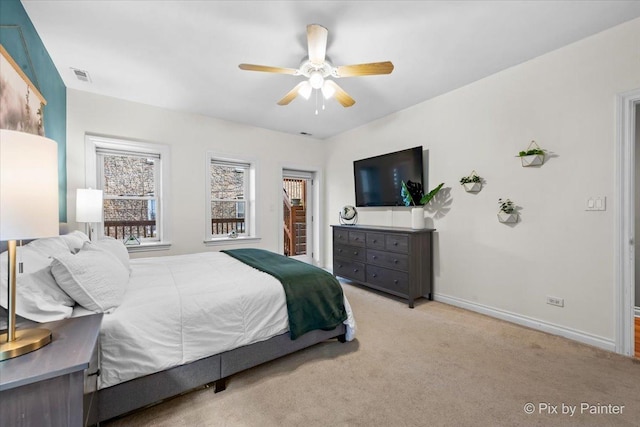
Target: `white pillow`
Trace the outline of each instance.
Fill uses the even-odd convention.
[[[83,244],[82,251],[89,250],[103,250],[112,254],[124,265],[128,272],[131,272],[129,254],[125,246],[122,242],[111,237],[105,237],[93,242],[86,242]]]
[[[84,233],[77,230],[75,230],[70,233],[65,235],[61,235],[60,237],[67,245],[71,253],[76,253],[81,250],[83,244],[89,240],[88,236]]]
[[[27,319],[38,322],[46,322],[64,319],[71,316],[75,301],[58,286],[51,272],[51,259],[29,245],[18,247],[16,257],[18,262],[23,262],[23,273],[17,273],[16,282],[16,314]],[[7,308],[8,272],[8,252],[3,252],[0,256],[0,306]]]
[[[79,304],[89,310],[96,312],[111,312],[122,303],[128,278],[129,272],[115,256],[103,250],[87,250],[72,254],[67,254],[54,257],[52,264],[52,272],[58,285]]]
[[[63,239],[59,236],[55,237],[44,238],[38,239],[31,242],[27,246],[36,250],[47,257],[47,258],[56,255],[63,253],[69,253],[70,249]],[[49,262],[50,265],[50,259]]]

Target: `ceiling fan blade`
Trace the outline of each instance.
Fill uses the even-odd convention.
[[[335,92],[332,96],[344,107],[349,107],[355,104],[355,100],[349,95],[336,83],[332,80],[325,80],[325,84],[333,88]]]
[[[254,71],[268,72],[273,73],[286,74],[295,75],[299,72],[297,69],[277,67],[259,65],[251,64],[239,64],[239,68],[243,70]]]
[[[394,70],[394,65],[389,61],[381,62],[360,64],[341,66],[336,68],[337,77],[348,77],[357,76],[374,75],[389,74]]]
[[[294,99],[295,99],[298,94],[299,89],[303,86],[306,81],[304,81],[299,83],[280,100],[279,100],[277,104],[282,106],[287,105]]]
[[[324,27],[317,24],[311,24],[307,26],[308,55],[311,62],[317,64],[322,64],[325,60],[328,32],[328,30]]]

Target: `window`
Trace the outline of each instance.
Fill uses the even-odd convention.
[[[167,224],[164,206],[168,198],[163,184],[168,166],[169,148],[163,145],[87,136],[87,185],[103,190],[103,222],[98,231],[98,236],[108,236],[123,241],[130,249],[155,247],[162,250],[162,244],[168,244]]]
[[[208,194],[206,224],[206,241],[227,240],[232,232],[242,239],[255,237],[255,228],[253,222],[253,206],[252,201],[254,168],[252,164],[247,161],[218,158],[209,153],[207,160],[207,170]]]

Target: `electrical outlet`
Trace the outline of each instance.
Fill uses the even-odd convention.
[[[564,307],[564,299],[550,296],[547,296],[546,299],[547,304],[548,304],[560,307]]]

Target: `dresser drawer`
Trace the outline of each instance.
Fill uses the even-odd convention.
[[[368,248],[379,249],[383,250],[385,247],[385,236],[384,234],[368,232],[366,236],[366,245]]]
[[[389,251],[404,253],[408,253],[408,245],[409,247],[408,240],[409,242],[408,236],[404,235],[388,234],[385,237],[385,249]]]
[[[408,274],[406,273],[375,266],[371,265],[367,265],[366,278],[368,283],[384,288],[387,290],[406,295],[408,294]]]
[[[333,266],[333,271],[334,275],[359,281],[364,281],[365,275],[365,271],[364,264],[362,263],[339,259],[334,259]]]
[[[349,246],[336,244],[334,247],[334,257],[345,258],[358,261],[365,261],[366,250],[360,247],[356,246]]]
[[[368,249],[367,251],[366,258],[367,263],[402,271],[407,271],[409,262],[408,259],[408,255],[404,254],[386,252]]]
[[[348,244],[349,239],[348,235],[348,231],[342,229],[336,228],[334,228],[333,239],[334,244]]]
[[[359,231],[349,231],[349,239],[348,241],[350,245],[364,247],[366,243],[366,233]]]

